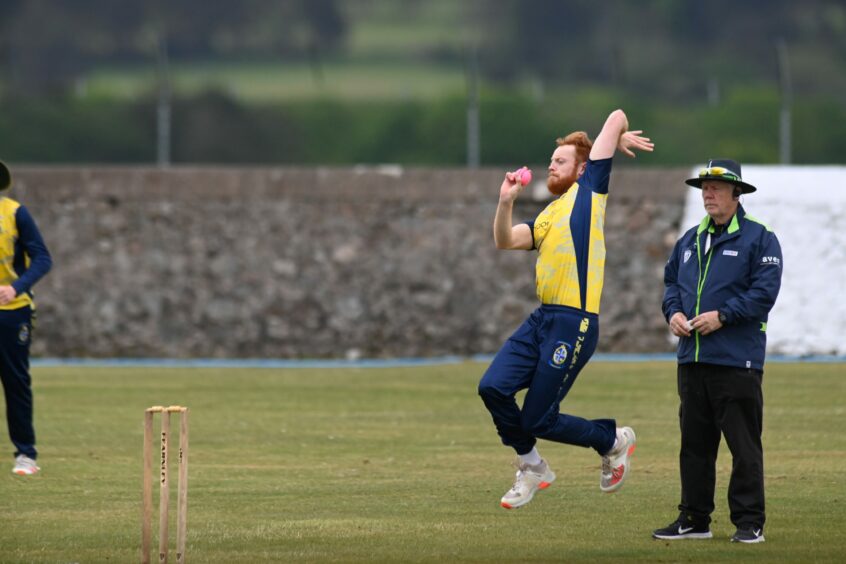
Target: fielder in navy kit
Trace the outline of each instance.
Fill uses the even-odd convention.
[[[701,189],[706,215],[699,225],[690,229],[679,239],[665,267],[664,315],[673,334],[679,337],[677,378],[680,403],[681,448],[680,453],[681,497],[678,520],[652,534],[659,539],[711,538],[710,524],[714,503],[717,454],[722,433],[732,454],[733,464],[727,493],[732,522],[737,528],[731,542],[762,543],[765,518],[762,435],[763,407],[762,383],[768,314],[775,303],[780,288],[782,272],[782,255],[778,239],[768,227],[748,214],[738,200],[741,194],[754,192],[756,188],[742,180],[740,163],[730,160],[713,160],[694,178],[685,183]]]
[[[6,412],[9,435],[15,448],[15,462],[13,473],[20,475],[30,475],[38,472],[33,421],[33,401],[29,368],[29,352],[32,333],[32,322],[35,307],[31,290],[34,284],[48,272],[52,265],[52,259],[33,218],[24,206],[4,195],[0,196],[0,371],[6,404]],[[11,177],[7,167],[0,162],[0,191],[4,191],[11,186]]]

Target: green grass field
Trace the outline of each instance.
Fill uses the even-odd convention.
[[[321,98],[328,98],[352,101],[373,100],[427,100],[454,94],[463,94],[466,87],[463,71],[460,67],[421,63],[412,65],[401,61],[364,64],[329,62],[321,66],[318,73],[306,64],[264,63],[174,64],[171,69],[173,90],[179,95],[192,95],[207,89],[221,90],[241,101],[262,103]],[[101,68],[91,73],[86,79],[82,93],[96,98],[119,99],[134,99],[154,92],[156,87],[156,67],[126,67],[122,68]]]
[[[462,59],[454,60],[455,53],[462,53],[470,40],[480,40],[481,31],[477,26],[466,26],[467,7],[455,2],[419,2],[409,14],[409,6],[386,2],[355,2],[341,5],[350,24],[348,37],[341,54],[329,55],[317,73],[307,63],[280,57],[278,61],[194,62],[173,61],[170,67],[173,90],[179,95],[188,96],[207,89],[221,90],[241,101],[253,103],[274,103],[323,97],[348,101],[397,100],[429,100],[455,95],[464,95],[467,89]],[[157,82],[155,59],[151,56],[149,65],[95,68],[80,84],[79,94],[113,99],[134,99],[154,92]],[[448,53],[446,61],[433,60],[433,50]]]
[[[474,388],[486,366],[477,363],[409,368],[345,369],[263,369],[38,367],[34,372],[41,473],[29,479],[11,475],[11,456],[0,474],[0,562],[133,562],[139,559],[142,415],[148,405],[181,403],[192,407],[187,555],[190,562],[530,562],[730,562],[840,562],[846,552],[846,498],[838,472],[846,463],[846,436],[843,432],[846,369],[838,364],[770,364],[765,377],[765,443],[768,519],[765,544],[737,546],[727,540],[733,531],[724,498],[731,458],[724,444],[719,462],[717,506],[710,541],[653,542],[650,531],[675,519],[679,488],[677,469],[678,438],[674,367],[671,363],[591,363],[564,402],[564,410],[587,417],[613,416],[637,429],[639,442],[629,483],[616,495],[604,495],[598,489],[599,458],[590,450],[542,442],[540,447],[560,479],[523,509],[506,511],[497,502],[512,481],[511,452],[501,445]]]

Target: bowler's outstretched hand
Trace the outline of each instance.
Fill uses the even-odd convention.
[[[636,130],[623,133],[620,137],[618,144],[618,150],[627,156],[633,158],[637,157],[633,150],[652,152],[654,149],[654,143],[651,142],[650,138],[642,136],[643,130]]]

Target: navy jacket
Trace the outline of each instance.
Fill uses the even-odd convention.
[[[678,364],[698,362],[763,370],[765,356],[767,319],[779,293],[782,271],[782,255],[780,245],[774,233],[762,223],[746,214],[742,206],[738,206],[738,211],[722,234],[714,239],[716,231],[712,220],[707,215],[698,226],[690,229],[678,241],[665,267],[663,313],[668,321],[676,312],[683,312],[689,320],[701,313],[718,310],[725,314],[726,322],[719,330],[704,336],[694,332],[690,337],[680,337],[678,351]],[[706,247],[709,237],[712,243],[706,253]]]

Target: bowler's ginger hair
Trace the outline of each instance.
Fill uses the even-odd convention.
[[[587,162],[593,143],[593,142],[585,131],[575,131],[562,138],[557,138],[556,142],[558,146],[572,145],[575,149],[577,158],[579,162]]]

